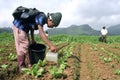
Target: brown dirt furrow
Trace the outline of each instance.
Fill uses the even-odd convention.
[[[90,57],[86,54],[88,54],[88,47],[84,44],[82,45],[81,46],[80,59],[81,60],[80,67],[80,80],[92,80],[91,75],[91,71],[88,66],[88,57]]]
[[[114,74],[113,70],[115,69],[111,67],[110,64],[104,62],[104,60],[100,59],[100,55],[98,55],[102,53],[103,56],[106,56],[106,54],[99,50],[92,50],[91,47],[93,47],[88,44],[84,44],[81,46],[81,50],[80,57],[81,61],[80,68],[81,66],[80,71],[80,80],[120,80],[120,77]]]
[[[113,62],[108,63],[104,62],[104,60],[100,58],[101,53],[103,55],[101,56],[108,57],[105,52],[104,52],[101,50],[99,50],[95,51],[91,49],[90,54],[89,52],[91,60],[95,70],[94,69],[95,73],[95,80],[97,79],[100,80],[119,80],[120,78],[120,77],[114,74],[114,69],[116,68],[112,68],[111,65],[112,64],[117,64]],[[101,47],[99,46],[98,46],[99,48]]]
[[[110,52],[112,52],[119,56],[120,58],[120,53],[119,55],[120,51],[120,48],[117,48],[113,47],[114,45],[113,46],[105,44],[98,44],[98,46],[102,48],[102,47],[106,50]],[[120,44],[116,44],[116,45],[120,45]]]
[[[97,45],[98,49],[99,50],[98,53],[99,53],[99,55],[101,55],[107,58],[107,57],[110,57],[113,60],[111,62],[108,63],[108,65],[112,67],[114,73],[114,70],[119,69],[120,70],[120,54],[119,54],[120,53],[120,50],[115,48],[112,48],[111,46],[108,46],[107,44],[99,44]],[[114,56],[111,56],[111,55],[107,54],[107,52],[112,53]],[[99,48],[104,48],[104,50],[101,50]],[[117,56],[117,58],[114,57],[114,56]],[[116,45],[117,45],[117,44]],[[105,50],[105,51],[104,50]]]
[[[75,72],[74,70],[73,80],[80,80],[80,71],[79,73],[80,67],[80,56],[81,44],[77,44],[74,49],[73,54],[71,57],[75,58],[74,62]]]

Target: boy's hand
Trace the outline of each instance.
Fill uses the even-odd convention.
[[[50,49],[51,52],[57,52],[57,47],[55,46],[51,46]]]

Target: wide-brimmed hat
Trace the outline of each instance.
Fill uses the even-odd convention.
[[[57,13],[50,13],[49,16],[51,17],[53,22],[56,28],[58,26],[61,20],[62,16],[63,15],[59,12],[55,12]]]

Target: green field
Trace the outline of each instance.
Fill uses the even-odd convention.
[[[56,36],[51,36],[49,37],[51,41],[52,40],[54,42],[59,42],[63,41],[68,42],[73,42],[88,43],[99,43],[98,38],[100,36],[78,36],[64,35],[54,35]],[[4,43],[8,44],[14,41],[14,37],[12,33],[1,33],[0,36],[0,43],[1,41],[0,45],[4,44]],[[108,35],[107,40],[108,45],[110,42],[110,44],[113,43],[120,43],[120,36],[109,36]],[[36,35],[35,37],[37,42],[41,41],[40,37]]]
[[[49,36],[49,38],[59,49],[58,54],[62,56],[60,56],[58,61],[59,61],[57,65],[52,63],[47,62],[47,63],[41,66],[42,63],[40,63],[36,71],[33,72],[35,73],[29,72],[32,71],[31,68],[28,72],[30,73],[28,74],[24,73],[23,75],[19,75],[17,67],[18,68],[17,64],[15,47],[13,34],[11,33],[1,33],[0,36],[0,80],[35,80],[37,77],[37,80],[120,80],[120,36],[108,36],[107,39],[107,43],[103,43],[98,41],[98,37],[100,36],[77,36],[65,35],[61,35]],[[44,43],[38,35],[36,35],[35,38],[36,42],[45,44]],[[44,71],[41,73],[37,73],[37,71]]]

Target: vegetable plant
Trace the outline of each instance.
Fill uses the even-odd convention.
[[[5,69],[9,66],[5,64],[1,65],[2,70],[3,69]]]
[[[112,60],[113,59],[109,57],[109,58],[104,57],[103,60],[107,63],[111,62]]]
[[[46,64],[46,59],[42,60],[44,61],[40,60],[38,62],[39,66],[44,67]]]
[[[40,59],[37,64],[33,64],[31,68],[22,68],[23,73],[28,74],[30,74],[36,78],[37,78],[43,74],[44,72],[44,68],[43,68],[39,66],[44,66],[45,64],[45,60],[43,60],[43,63]]]
[[[15,60],[17,57],[15,54],[11,53],[10,53],[8,57],[10,60]]]
[[[120,70],[118,69],[113,72],[117,75],[120,75]]]
[[[51,66],[49,70],[49,73],[55,78],[60,78],[62,75],[63,69],[59,67],[58,69],[56,66]]]

